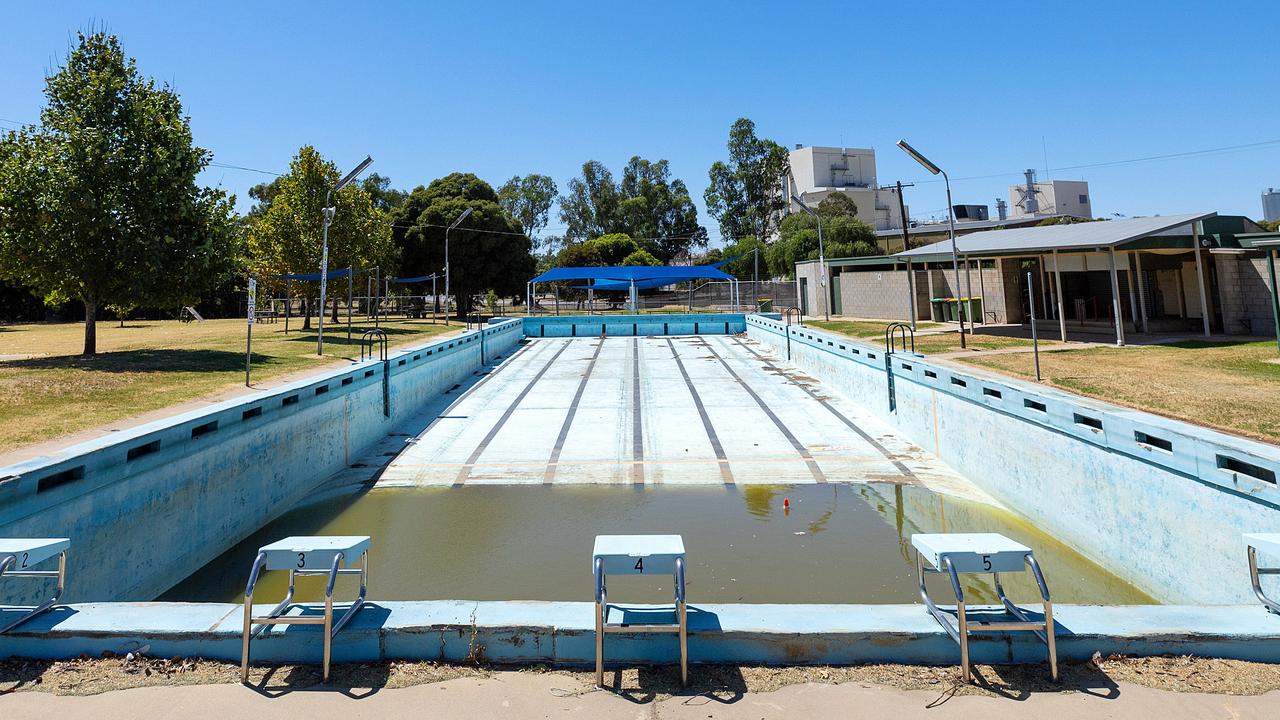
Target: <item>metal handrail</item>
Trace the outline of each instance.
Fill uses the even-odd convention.
[[[971,677],[969,651],[969,620],[963,591],[957,571],[950,558],[944,555],[941,559],[943,567],[935,568],[926,566],[923,555],[917,551],[917,567],[919,594],[927,610],[960,647],[962,679],[968,683]],[[1051,677],[1056,681],[1058,677],[1055,628],[1051,601],[1048,589],[1039,565],[1031,552],[1024,555],[1024,562],[1030,570],[1041,592],[1044,618],[1043,622],[1034,620],[1021,608],[1008,599],[1004,591],[998,572],[992,574],[997,595],[1005,611],[1017,620],[1013,622],[974,622],[976,627],[990,631],[1031,631],[1046,645]],[[947,574],[956,600],[955,622],[934,603],[927,590],[924,578],[928,573]]]
[[[11,570],[10,568],[18,563],[18,556],[11,554],[0,560],[0,577],[6,576],[13,577],[57,577],[57,583],[53,595],[45,601],[19,617],[1,627],[0,634],[6,633],[56,605],[65,590],[66,552],[64,549],[58,556],[58,570]]]
[[[1280,604],[1266,595],[1261,587],[1260,574],[1280,574],[1280,569],[1274,568],[1259,568],[1256,550],[1253,546],[1249,544],[1247,551],[1252,588],[1255,595],[1268,611],[1280,614]]]
[[[361,346],[361,353],[360,360],[373,359],[375,346],[377,346],[379,351],[379,360],[386,361],[388,357],[388,336],[384,329],[372,329],[365,332],[362,337],[360,342]]]
[[[909,324],[901,322],[895,322],[887,325],[884,332],[885,348],[886,354],[891,354],[895,352],[897,339],[901,337],[902,350],[907,352],[908,342],[908,338],[910,342],[910,352],[914,354],[915,350],[914,337],[915,333]]]

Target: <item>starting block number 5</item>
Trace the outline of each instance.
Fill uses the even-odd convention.
[[[992,568],[992,564],[990,559],[990,555],[982,555],[981,557],[984,571],[990,571]]]

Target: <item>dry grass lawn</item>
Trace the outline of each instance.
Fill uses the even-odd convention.
[[[882,345],[887,322],[882,321],[862,321],[840,320],[824,321],[806,320],[806,325]],[[936,354],[960,351],[960,335],[956,332],[917,334],[915,340],[915,351],[924,354]],[[978,334],[969,334],[966,338],[967,349],[974,352],[1005,348],[1032,347],[1032,341],[1028,339],[982,334],[980,330]],[[941,327],[939,323],[921,322],[917,324],[917,330],[927,330]],[[1051,341],[1041,340],[1041,347],[1055,344]]]
[[[98,356],[82,357],[83,323],[0,325],[0,453],[244,385],[245,321],[239,318],[182,324],[176,321],[132,321],[121,327],[111,322],[98,323]],[[255,383],[288,373],[317,369],[359,357],[359,339],[366,326],[353,322],[352,340],[348,342],[345,325],[326,325],[324,358],[315,355],[316,332],[299,332],[296,320],[286,336],[283,323],[255,325],[252,376]],[[416,342],[459,326],[432,325],[430,320],[397,320],[381,323],[393,345]]]
[[[1046,383],[1088,396],[1270,442],[1280,441],[1280,364],[1276,364],[1277,352],[1275,342],[1222,342],[1188,341],[1165,345],[1081,348],[1040,354],[1042,374]],[[1033,360],[1030,354],[1022,353],[963,358],[966,362],[1024,378],[1034,377]]]

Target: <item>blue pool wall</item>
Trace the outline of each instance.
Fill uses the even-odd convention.
[[[456,336],[392,352],[387,359],[358,362],[270,390],[257,392],[79,444],[54,454],[0,469],[0,537],[69,537],[67,601],[149,600],[290,508],[328,476],[347,467],[353,459],[450,388],[465,381],[481,367],[482,346],[487,361],[509,351],[523,338],[520,320],[507,320]],[[0,601],[29,604],[49,589],[46,583],[8,581],[0,584]]]
[[[1163,602],[1212,605],[1253,602],[1241,534],[1245,532],[1280,532],[1280,492],[1273,478],[1280,474],[1280,448],[1178,421],[1085,398],[1032,383],[967,370],[900,351],[891,357],[897,408],[890,412],[884,348],[806,327],[757,316],[746,317],[747,335],[790,363],[876,413],[913,442],[933,452],[975,484],[1046,531]],[[1045,569],[1052,585],[1053,568]]]
[[[525,336],[532,338],[553,337],[600,337],[603,330],[604,336],[613,337],[680,335],[722,335],[743,333],[746,329],[746,315],[739,313],[717,314],[700,314],[579,316],[530,316],[523,318]]]
[[[921,605],[702,604],[690,597],[688,647],[690,662],[795,665],[876,663],[959,664],[959,648]],[[404,660],[471,662],[478,656],[495,663],[550,663],[575,667],[594,664],[594,606],[591,602],[459,601],[375,601],[365,605],[333,639],[333,661],[338,663]],[[240,661],[243,605],[223,603],[95,603],[60,607],[0,637],[0,657],[63,659],[140,651],[156,657],[197,657],[235,662]],[[1280,619],[1257,606],[1089,606],[1056,604],[1054,610],[1059,660],[1085,662],[1099,652],[1104,656],[1190,655],[1267,662],[1280,662]],[[320,663],[323,631],[315,625],[273,626],[252,641],[252,663]],[[666,633],[611,633],[605,645],[608,665],[678,662],[677,637]],[[977,633],[970,642],[971,659],[976,663],[1044,662],[1045,647],[1034,634],[1026,633]],[[314,616],[322,610],[314,604],[304,610]]]

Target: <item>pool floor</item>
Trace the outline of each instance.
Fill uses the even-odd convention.
[[[438,599],[588,601],[592,598],[591,551],[595,534],[672,533],[683,535],[688,555],[688,594],[692,603],[905,603],[918,602],[911,534],[921,532],[1001,532],[1035,549],[1057,602],[1125,604],[1153,602],[1146,595],[995,505],[936,493],[920,486],[874,482],[864,484],[643,487],[622,488],[592,485],[374,489],[363,494],[338,496],[287,513],[168,592],[161,600],[239,601],[257,548],[291,534],[372,535],[370,597],[374,600]],[[611,579],[611,600],[644,602],[669,601],[672,590],[668,577]],[[1030,576],[1005,575],[1006,585],[1014,599],[1039,600]],[[983,603],[996,599],[987,577],[966,578],[967,601]],[[266,603],[283,595],[287,573],[274,573],[261,582],[259,597]],[[319,599],[319,579],[300,579],[299,597]],[[947,597],[944,579],[935,576],[929,584],[938,598]]]
[[[964,483],[950,469],[854,404],[823,388],[819,381],[782,370],[781,362],[745,336],[685,336],[677,337],[564,338],[530,340],[487,375],[458,393],[385,469],[379,481],[383,486],[591,483],[648,485],[661,484],[791,484],[873,480],[910,483]]]

